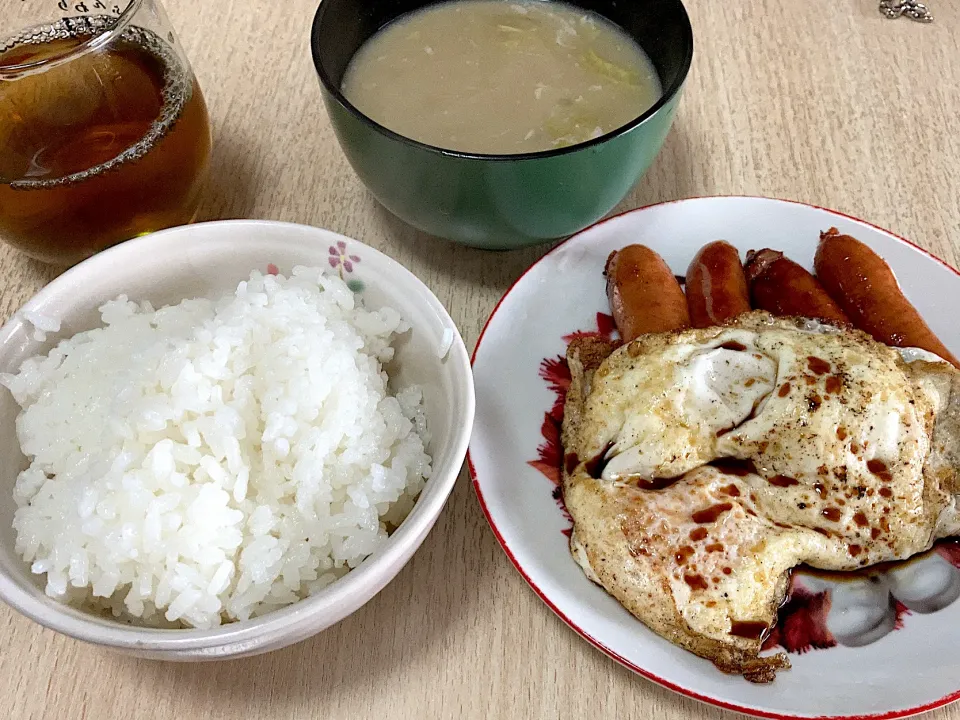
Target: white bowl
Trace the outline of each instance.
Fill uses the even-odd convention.
[[[353,613],[390,582],[418,548],[434,524],[453,487],[464,460],[474,416],[474,386],[466,348],[450,316],[427,287],[398,263],[362,243],[319,228],[267,221],[225,221],[174,228],[124,243],[80,264],[53,281],[23,307],[62,319],[61,331],[41,343],[33,340],[33,329],[16,315],[0,331],[0,372],[14,372],[26,356],[48,351],[60,339],[99,325],[98,306],[120,294],[159,305],[176,303],[186,297],[219,296],[230,291],[255,268],[266,272],[270,263],[286,274],[296,265],[332,267],[356,288],[360,282],[365,303],[374,308],[388,304],[398,309],[413,328],[399,340],[391,374],[401,385],[416,384],[422,387],[432,439],[427,449],[433,458],[433,473],[408,517],[381,548],[347,575],[311,597],[261,617],[208,630],[155,630],[96,617],[55,601],[43,594],[42,581],[14,551],[12,491],[17,474],[26,464],[14,434],[18,406],[6,389],[0,395],[0,599],[44,626],[69,636],[131,654],[162,660],[211,660],[248,656],[284,647],[313,635]],[[441,359],[442,346],[453,337],[449,353]]]

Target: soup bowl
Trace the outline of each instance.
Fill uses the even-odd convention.
[[[562,148],[524,154],[479,154],[442,149],[399,135],[361,113],[340,91],[345,72],[356,51],[381,28],[405,13],[440,3],[434,0],[323,0],[313,20],[311,46],[325,105],[339,144],[358,177],[384,207],[412,226],[431,234],[477,248],[511,249],[549,241],[577,232],[605,215],[620,202],[652,163],[672,124],[692,58],[693,38],[689,19],[680,0],[577,0],[569,4],[600,14],[627,32],[649,54],[663,87],[663,95],[652,107],[625,125],[595,139]]]

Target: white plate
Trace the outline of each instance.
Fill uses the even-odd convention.
[[[901,718],[960,699],[960,601],[935,611],[902,614],[900,629],[881,628],[875,641],[857,647],[849,638],[833,647],[789,654],[794,668],[780,673],[774,683],[760,686],[720,672],[713,665],[657,637],[585,576],[569,555],[565,533],[571,526],[557,500],[556,484],[537,468],[538,448],[553,425],[547,415],[558,397],[540,373],[543,360],[559,359],[565,351],[565,336],[576,331],[598,331],[598,313],[609,313],[602,271],[608,253],[631,243],[647,244],[661,254],[676,274],[683,274],[697,249],[714,240],[724,238],[742,251],[771,246],[810,269],[820,232],[834,226],[870,245],[889,262],[909,298],[948,347],[960,352],[960,327],[955,316],[960,304],[960,275],[952,268],[904,240],[864,222],[827,210],[785,201],[744,197],[720,197],[678,201],[632,211],[590,227],[548,253],[509,290],[490,318],[475,351],[473,363],[478,407],[469,456],[475,490],[494,532],[513,563],[545,603],[586,640],[623,665],[672,690],[721,707],[763,717]],[[893,600],[883,592],[879,600],[833,586],[833,607],[825,624],[835,638],[843,638],[843,624],[864,623],[876,609],[893,617]],[[939,573],[949,583],[960,582],[960,573],[944,559],[946,552],[921,563],[928,580]],[[810,578],[807,590],[824,590]]]

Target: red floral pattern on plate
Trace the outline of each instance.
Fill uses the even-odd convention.
[[[540,365],[539,376],[547,382],[549,388],[555,395],[554,403],[550,411],[546,412],[541,427],[542,442],[537,449],[538,458],[527,463],[542,474],[555,485],[552,495],[571,526],[562,531],[568,538],[572,530],[572,519],[567,511],[563,500],[561,480],[562,456],[561,429],[566,396],[571,380],[570,371],[565,354],[543,360]],[[616,335],[616,328],[612,316],[598,312],[596,317],[597,329],[592,331],[576,331],[562,338],[568,346],[574,338],[587,336],[600,337],[607,340],[613,340]]]
[[[827,628],[826,620],[830,609],[830,595],[827,591],[819,592],[812,592],[805,587],[798,576],[793,576],[786,602],[779,611],[778,622],[764,644],[764,650],[781,647],[789,652],[803,653],[812,649],[824,649],[834,647],[837,643],[831,632]]]
[[[828,649],[839,644],[826,625],[831,605],[830,591],[813,592],[803,584],[802,575],[794,575],[786,601],[779,611],[777,624],[764,643],[763,648],[767,650],[780,647],[789,652],[800,654],[816,649]],[[564,354],[542,360],[538,373],[556,397],[551,409],[545,413],[541,428],[542,441],[537,450],[537,458],[526,463],[543,475],[554,485],[552,496],[570,525],[562,531],[567,538],[571,535],[573,521],[565,506],[561,484],[563,459],[561,432],[566,395],[571,381],[571,373]],[[597,337],[610,341],[618,337],[613,317],[599,311],[596,316],[597,330],[577,331],[562,337],[567,346],[576,337]],[[938,544],[934,550],[955,567],[960,569],[960,540],[949,540]],[[904,617],[911,614],[910,610],[899,601],[894,599],[895,630],[902,629]]]
[[[829,591],[813,592],[804,585],[802,576],[794,574],[786,601],[779,611],[777,624],[764,642],[763,649],[770,650],[779,647],[791,653],[802,654],[811,650],[828,649],[836,646],[838,642],[828,628],[827,617],[831,608],[831,595]],[[904,616],[912,614],[910,610],[899,601],[894,601],[894,630],[902,629]]]
[[[935,549],[942,557],[958,569],[960,569],[960,540],[955,539],[947,542],[943,542],[937,545]]]

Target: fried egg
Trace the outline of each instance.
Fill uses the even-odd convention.
[[[960,532],[957,507],[960,424],[960,372],[936,359],[908,357],[860,333],[752,312],[720,327],[643,336],[620,349],[590,337],[573,342],[567,355],[573,379],[567,399],[563,431],[565,453],[564,494],[574,525],[570,549],[584,572],[657,633],[731,671],[756,681],[768,681],[788,663],[784,655],[758,655],[786,592],[790,570],[801,563],[826,570],[851,570],[881,562],[901,560],[928,549],[935,539]]]

